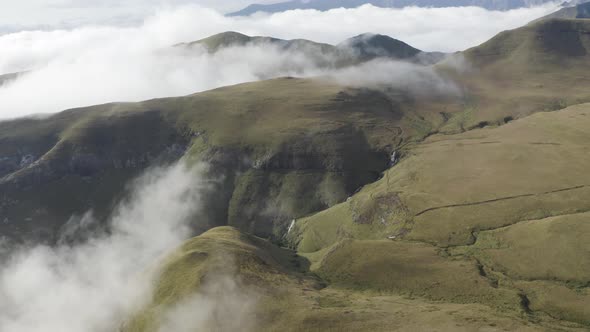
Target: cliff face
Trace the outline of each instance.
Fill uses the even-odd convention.
[[[378,92],[348,90],[321,82],[290,79],[283,79],[262,83],[248,84],[186,97],[157,100],[134,104],[111,104],[64,112],[45,119],[32,119],[3,122],[0,138],[0,187],[2,195],[0,202],[1,231],[8,236],[31,234],[52,240],[72,215],[81,215],[90,210],[100,218],[106,218],[112,203],[126,194],[125,184],[145,169],[182,159],[209,164],[210,183],[206,197],[208,209],[195,218],[195,231],[200,232],[215,226],[228,224],[261,236],[277,238],[291,220],[331,206],[344,200],[363,185],[375,180],[388,165],[390,149],[399,143],[401,131],[395,127],[381,129],[371,133],[366,132],[383,121],[398,121],[401,117],[384,95]],[[277,89],[284,90],[281,97],[272,92]],[[279,121],[270,125],[272,115]]]
[[[179,133],[156,112],[98,114],[107,109],[116,109],[122,105],[106,105],[92,108],[69,111],[44,119],[34,119],[3,122],[0,137],[0,212],[2,223],[0,227],[4,235],[19,237],[23,235],[52,239],[71,216],[84,214],[88,210],[93,210],[100,218],[105,216],[112,201],[123,194],[126,181],[150,166],[177,160],[183,155],[189,142],[189,138]]]

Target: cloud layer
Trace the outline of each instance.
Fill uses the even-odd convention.
[[[303,38],[336,44],[349,37],[369,31],[393,36],[424,50],[457,51],[481,43],[500,31],[516,27],[552,11],[553,7],[547,6],[502,12],[494,12],[475,7],[457,8],[419,8],[387,9],[365,6],[355,9],[337,9],[326,12],[310,11],[296,11],[243,18],[228,18],[214,10],[193,6],[184,6],[165,9],[134,27],[100,26],[75,28],[71,30],[39,31],[22,32],[0,36],[0,73],[31,71],[14,82],[0,86],[0,119],[39,113],[54,112],[69,108],[114,101],[136,101],[152,98],[183,95],[226,85],[285,75],[311,76],[325,73],[300,54],[287,54],[275,49],[255,48],[227,50],[212,56],[205,52],[189,54],[180,50],[171,49],[170,45],[200,39],[216,33],[232,30],[251,35],[268,35],[286,39]],[[392,77],[398,81],[405,77]]]
[[[126,26],[140,22],[147,16],[162,8],[192,4],[215,9],[222,12],[227,12],[240,9],[250,4],[250,0],[122,0],[28,0],[22,1],[0,0],[0,34],[28,29],[29,30],[37,28],[47,29],[64,28],[72,28],[90,24],[108,24]],[[255,2],[264,4],[275,2],[274,0],[259,0]]]
[[[132,196],[114,211],[111,233],[95,235],[86,242],[74,245],[65,244],[55,247],[37,246],[16,251],[0,266],[0,331],[11,332],[78,332],[82,331],[89,332],[117,331],[121,323],[144,304],[150,294],[155,264],[191,234],[188,225],[194,212],[201,207],[199,192],[207,184],[198,177],[199,171],[180,164],[169,168],[151,170],[134,183]]]

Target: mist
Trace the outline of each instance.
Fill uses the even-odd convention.
[[[171,167],[151,169],[132,183],[130,197],[119,204],[110,220],[110,232],[96,234],[84,242],[72,245],[64,244],[54,247],[39,245],[31,247],[13,248],[0,269],[0,331],[36,332],[47,331],[72,332],[102,332],[118,330],[123,321],[143,306],[150,298],[157,263],[190,236],[189,224],[194,213],[201,208],[200,191],[208,185],[201,177],[203,166],[190,168],[180,163]],[[82,225],[91,222],[89,213]]]
[[[259,295],[253,288],[246,286],[231,268],[236,266],[231,255],[217,252],[212,254],[219,255],[216,259],[222,260],[228,269],[224,270],[218,267],[215,271],[208,275],[200,286],[198,292],[191,295],[167,309],[163,314],[162,320],[159,326],[158,332],[183,332],[206,331],[255,331],[257,324],[255,317],[255,309]]]
[[[479,44],[500,31],[517,27],[553,11],[554,5],[497,12],[474,7],[454,8],[421,8],[385,9],[368,6],[352,9],[337,9],[325,12],[309,10],[233,18],[226,17],[216,10],[195,6],[184,6],[163,8],[134,26],[101,25],[83,26],[67,30],[39,31],[25,31],[0,36],[0,73],[27,72],[14,81],[0,86],[0,118],[11,118],[42,113],[51,113],[71,108],[116,101],[138,101],[153,98],[184,95],[228,85],[282,76],[310,77],[320,75],[350,76],[350,71],[342,73],[327,71],[301,53],[283,51],[266,46],[228,49],[214,54],[203,51],[188,52],[172,45],[204,38],[216,33],[232,30],[251,35],[263,35],[287,39],[300,38],[336,44],[350,37],[367,32],[386,34],[426,51],[457,51]],[[405,69],[400,71],[387,71],[392,74],[383,78],[396,83],[414,73]],[[377,73],[384,63],[379,63],[370,72]],[[360,81],[375,79],[366,76],[360,76]],[[357,70],[356,75],[362,74],[366,70]],[[392,63],[388,68],[400,67]]]

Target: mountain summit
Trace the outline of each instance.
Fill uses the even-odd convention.
[[[365,33],[349,39],[337,46],[344,48],[351,48],[360,58],[364,59],[380,57],[384,57],[402,59],[414,57],[421,52],[421,51],[399,40],[383,35],[377,34]]]
[[[394,59],[423,64],[433,64],[442,60],[445,54],[440,52],[424,52],[402,41],[385,35],[366,33],[350,38],[336,45],[325,44],[303,39],[287,40],[261,36],[250,36],[237,32],[230,31],[221,33],[196,41],[175,45],[179,47],[204,47],[209,53],[215,53],[225,48],[255,46],[273,46],[283,51],[304,53],[312,59],[321,60],[319,64],[331,63],[338,67],[361,63],[378,58]]]

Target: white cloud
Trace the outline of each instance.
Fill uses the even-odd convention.
[[[184,5],[198,5],[203,7],[212,8],[221,12],[227,12],[240,9],[249,4],[251,0],[225,0],[221,1],[215,0],[22,0],[18,1],[8,0],[0,0],[0,34],[10,32],[41,27],[46,29],[57,28],[72,28],[87,24],[108,24],[127,25],[140,22],[144,18],[163,8]],[[260,3],[271,3],[277,1],[269,0],[256,0]]]
[[[85,243],[74,245],[61,245],[56,247],[38,246],[17,251],[0,266],[0,332],[96,332],[117,331],[121,323],[148,300],[154,276],[155,264],[190,235],[188,226],[195,211],[200,208],[200,190],[207,185],[200,179],[198,169],[189,169],[181,163],[171,168],[152,170],[136,181],[132,197],[117,208],[112,221],[112,232],[108,235],[97,235]]]
[[[192,6],[181,6],[162,10],[135,27],[102,26],[84,27],[68,30],[22,32],[0,36],[0,73],[33,70],[14,82],[0,87],[0,119],[37,113],[55,112],[68,108],[115,101],[137,101],[150,98],[182,95],[226,85],[284,75],[309,76],[323,73],[300,54],[284,54],[275,49],[249,48],[245,50],[227,50],[214,56],[204,53],[190,56],[178,50],[170,50],[170,45],[198,39],[229,30],[238,31],[251,35],[267,35],[282,38],[305,38],[320,42],[337,43],[352,36],[367,32],[387,34],[424,50],[456,51],[479,44],[500,31],[516,27],[551,11],[553,7],[547,6],[502,12],[493,12],[478,8],[419,8],[387,9],[365,6],[355,9],[337,9],[326,12],[312,11],[293,11],[277,14],[235,18],[225,17],[215,10]]]
[[[257,302],[259,296],[252,287],[248,287],[233,273],[226,273],[222,271],[215,271],[200,285],[198,293],[193,294],[170,308],[163,314],[162,321],[157,332],[183,332],[206,331],[255,331],[256,321],[254,313]],[[232,265],[232,256],[226,256],[222,258],[226,264]]]

